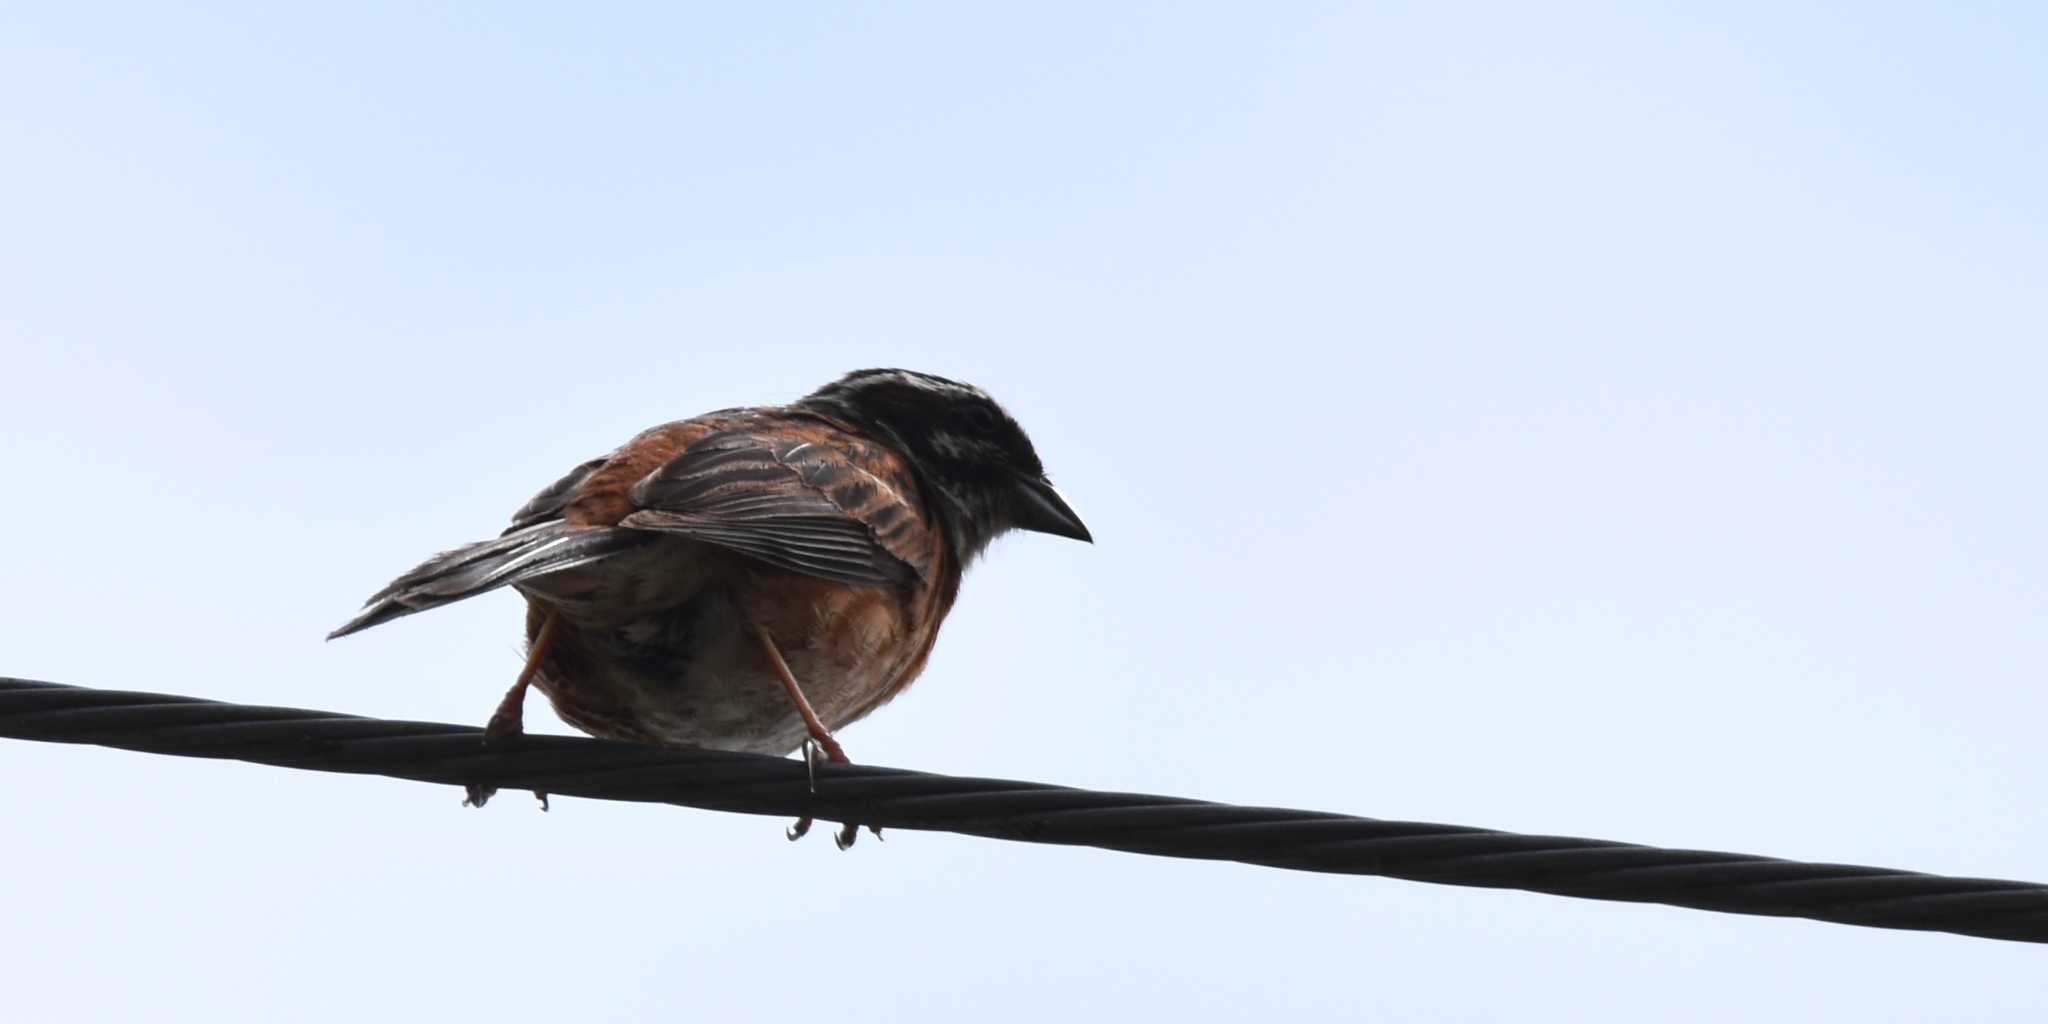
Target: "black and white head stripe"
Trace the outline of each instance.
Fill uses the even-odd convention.
[[[1019,488],[1026,485],[1049,490],[1038,454],[1020,426],[984,390],[965,383],[913,370],[887,368],[857,370],[803,398],[797,405],[841,418],[864,429],[902,453],[936,502],[963,560],[980,551],[992,537],[1011,528],[1027,528],[1020,517]]]
[[[947,403],[979,401],[994,404],[989,395],[977,387],[935,375],[898,368],[874,368],[854,371],[814,392],[806,401],[844,401],[858,396],[867,397],[885,396],[892,392],[925,393],[929,400]]]

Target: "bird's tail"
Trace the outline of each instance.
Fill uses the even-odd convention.
[[[575,529],[556,519],[520,528],[495,539],[466,545],[434,556],[374,594],[358,615],[328,635],[328,640],[345,636],[400,617],[440,606],[507,585],[592,563],[645,542],[648,534],[608,528]]]

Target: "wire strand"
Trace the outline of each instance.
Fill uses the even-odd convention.
[[[819,764],[814,791],[802,761],[759,755],[647,746],[568,736],[516,736],[484,743],[481,729],[447,724],[372,719],[303,709],[241,705],[170,695],[90,689],[0,677],[0,738],[106,746],[167,755],[239,760],[275,766],[614,800],[664,803],[710,810],[851,822],[897,829],[945,831],[1011,841],[1088,846],[1147,855],[1229,861],[1303,871],[1382,876],[1431,883],[1522,890],[1589,899],[1652,903],[1729,913],[1794,917],[1869,927],[1933,931],[2025,942],[2048,942],[2048,886],[2027,882],[1940,876],[1882,868],[1799,862],[1744,854],[1668,849],[1594,839],[1530,835],[1451,825],[1380,820],[1322,812],[1229,805],[1174,797],[1092,791],[1030,782],[946,776],[867,765]]]

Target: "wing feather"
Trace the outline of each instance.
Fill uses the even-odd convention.
[[[908,501],[850,461],[832,445],[806,441],[790,444],[737,430],[707,437],[635,484],[628,495],[636,510],[618,522],[623,527],[680,534],[732,550],[787,571],[850,584],[883,585],[916,578],[912,567],[877,541],[875,530],[863,517],[883,491]],[[858,488],[862,501],[852,510],[834,498],[848,485]]]

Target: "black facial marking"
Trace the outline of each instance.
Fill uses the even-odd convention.
[[[850,421],[904,455],[935,506],[962,561],[973,558],[994,537],[1010,527],[1011,493],[1017,478],[1043,479],[1043,465],[1026,433],[989,395],[972,385],[914,371],[895,369],[857,370],[796,403]]]

